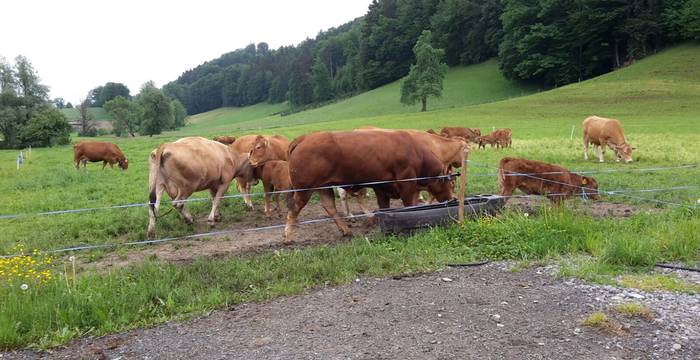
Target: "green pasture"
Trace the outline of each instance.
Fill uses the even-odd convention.
[[[111,116],[101,107],[92,107],[88,109],[88,113],[92,115],[94,120],[98,121],[107,120],[112,120]],[[78,121],[80,117],[78,110],[75,108],[65,108],[60,110],[66,117],[69,122]]]
[[[469,193],[496,193],[497,181],[493,175],[502,156],[519,156],[556,163],[574,170],[624,170],[623,172],[594,174],[603,190],[633,190],[700,185],[700,168],[647,172],[633,170],[700,163],[700,45],[681,45],[640,61],[627,68],[581,83],[533,94],[533,88],[509,84],[500,77],[493,62],[450,71],[446,82],[446,93],[441,102],[432,101],[432,111],[424,113],[400,106],[397,83],[338,103],[284,117],[275,114],[286,109],[284,105],[263,104],[241,109],[222,109],[191,117],[191,124],[181,130],[150,138],[112,138],[129,158],[129,170],[101,169],[101,164],[90,164],[87,172],[73,168],[71,146],[33,150],[26,164],[18,171],[15,167],[16,151],[0,151],[0,216],[148,202],[148,155],[158,144],[187,135],[241,135],[249,133],[283,134],[291,138],[311,131],[352,129],[361,125],[423,129],[457,125],[482,128],[483,133],[500,126],[513,128],[513,149],[471,149],[468,184]],[[564,268],[565,274],[611,283],[613,274],[646,271],[657,261],[698,262],[700,219],[698,210],[689,209],[700,197],[700,189],[607,196],[604,201],[630,203],[646,211],[627,219],[595,219],[577,210],[545,206],[542,215],[526,217],[517,212],[445,229],[435,229],[410,238],[357,239],[347,244],[228,259],[202,259],[192,264],[178,265],[154,261],[107,273],[87,273],[75,279],[65,278],[24,293],[15,288],[0,293],[0,349],[35,344],[41,347],[59,344],[89,331],[93,334],[112,332],[242,302],[295,293],[323,283],[340,284],[362,275],[378,276],[387,274],[435,270],[450,262],[485,258],[533,261],[563,257],[575,259]],[[0,254],[10,254],[19,243],[30,249],[49,250],[77,244],[121,243],[146,238],[147,212],[145,206],[85,213],[0,219]],[[621,119],[629,142],[637,147],[632,164],[614,163],[609,150],[605,164],[583,160],[580,121],[592,114]],[[191,234],[197,229],[184,225],[174,212],[158,221],[159,237]],[[223,201],[224,226],[250,215],[239,198]],[[188,204],[196,218],[206,217],[210,205],[207,201]],[[647,199],[678,203],[682,207],[652,202]],[[204,191],[193,196],[208,197]]]

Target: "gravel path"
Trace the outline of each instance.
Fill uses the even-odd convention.
[[[303,295],[283,298],[260,304],[245,304],[182,323],[169,323],[149,329],[136,330],[121,334],[75,341],[66,348],[49,353],[21,352],[3,354],[2,359],[31,359],[46,358],[69,359],[583,359],[700,359],[700,296],[664,294],[649,294],[610,287],[594,286],[552,277],[547,268],[529,269],[518,272],[509,271],[505,264],[491,264],[483,267],[458,268],[412,277],[375,279],[358,279],[350,285],[315,290]],[[616,336],[579,324],[583,318],[600,309],[620,323],[626,335]],[[650,321],[623,317],[609,310],[611,305],[630,301],[644,303],[655,312],[656,318]]]

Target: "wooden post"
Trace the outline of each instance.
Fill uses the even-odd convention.
[[[463,161],[460,178],[460,186],[458,199],[459,203],[458,214],[458,219],[461,224],[464,220],[465,210],[464,206],[464,202],[467,182],[466,182],[468,166],[468,158],[469,148],[467,144],[464,149],[463,157]]]

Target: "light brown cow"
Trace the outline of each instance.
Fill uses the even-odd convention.
[[[495,145],[498,145],[498,141],[493,134],[486,134],[488,135],[479,136],[477,139],[478,148],[480,149],[484,148],[485,149],[486,144],[490,144],[492,149]]]
[[[238,138],[231,146],[231,147],[240,154],[249,154],[258,138],[264,139],[271,150],[269,159],[276,160],[287,160],[287,149],[289,145],[289,139],[280,135],[246,135]],[[247,175],[252,175],[252,172],[247,172],[243,175],[236,178],[239,191],[243,194],[244,202],[251,208],[253,208],[253,204],[250,195],[252,187],[258,182],[257,178]]]
[[[575,195],[598,200],[598,183],[594,178],[583,176],[573,173],[562,167],[547,163],[531,160],[506,157],[499,162],[499,183],[500,187],[499,196],[510,197],[516,188],[530,195],[545,195],[553,202],[560,202]]]
[[[193,222],[192,216],[185,207],[185,200],[195,192],[209,189],[212,199],[212,208],[207,221],[212,223],[220,219],[219,205],[222,197],[226,192],[232,179],[239,175],[240,168],[247,158],[247,154],[239,154],[226,145],[200,137],[187,137],[171,143],[163,144],[151,152],[149,160],[149,198],[150,204],[148,232],[149,237],[154,237],[157,214],[164,189],[173,201],[173,206],[179,211],[185,222],[189,224]]]
[[[476,142],[478,137],[481,136],[481,131],[477,128],[453,127],[446,127],[441,130],[440,135],[448,138],[457,137],[461,138],[468,142]]]
[[[227,145],[233,144],[236,140],[236,138],[232,136],[216,136],[218,137],[214,137],[213,140],[224,144]]]
[[[300,190],[295,192],[289,209],[285,231],[285,243],[292,242],[292,229],[296,225],[299,213],[308,202],[314,190],[301,190],[343,184],[354,184],[378,181],[388,181],[421,177],[433,177],[445,174],[443,163],[427,148],[405,131],[366,131],[330,132],[319,132],[302,136],[294,140],[289,146],[289,164],[292,187]],[[370,186],[375,190],[381,208],[389,206],[389,197],[397,194],[406,206],[414,205],[418,186],[423,186],[440,201],[452,199],[452,192],[448,182],[443,179],[431,179],[429,180],[397,182]],[[319,190],[322,205],[344,235],[351,235],[351,231],[337,213],[333,192],[331,188]]]
[[[79,169],[81,162],[86,171],[86,165],[88,161],[93,162],[103,162],[103,171],[108,163],[112,169],[114,164],[116,164],[125,171],[128,167],[128,160],[119,147],[115,144],[107,142],[87,141],[77,143],[73,146],[74,150],[74,158],[76,169]]]
[[[619,121],[615,119],[609,119],[596,116],[592,116],[585,119],[582,124],[583,129],[584,159],[588,161],[589,144],[593,144],[597,150],[599,162],[604,162],[604,154],[606,146],[612,149],[616,155],[616,161],[624,160],[627,163],[633,162],[632,151],[634,149],[625,139],[622,127]]]
[[[255,170],[255,176],[262,180],[265,193],[264,202],[265,213],[268,218],[271,217],[270,198],[273,198],[276,204],[278,215],[282,216],[279,198],[280,198],[280,193],[270,194],[271,192],[282,191],[291,189],[291,183],[289,175],[289,171],[288,162],[281,160],[269,160],[256,165]],[[284,193],[288,203],[291,193]]]

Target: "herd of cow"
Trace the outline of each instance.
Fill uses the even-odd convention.
[[[167,192],[186,223],[193,223],[193,218],[185,206],[185,200],[195,192],[209,190],[212,197],[212,207],[207,221],[213,223],[220,219],[219,204],[234,178],[247,205],[252,207],[251,189],[258,181],[262,181],[265,193],[265,215],[271,216],[270,200],[275,199],[278,214],[282,214],[278,191],[293,190],[285,193],[288,212],[285,230],[285,243],[292,243],[292,233],[300,212],[305,206],[314,192],[319,193],[322,206],[344,235],[350,235],[351,231],[336,209],[334,187],[338,189],[347,214],[351,216],[347,202],[348,194],[356,197],[363,211],[372,214],[361,202],[368,188],[374,189],[379,209],[390,208],[390,199],[400,199],[405,207],[419,203],[420,191],[427,191],[433,200],[446,201],[453,199],[454,182],[450,172],[464,163],[470,144],[511,147],[511,129],[499,129],[483,137],[478,129],[456,127],[444,128],[438,135],[435,131],[397,130],[365,127],[351,131],[317,132],[300,136],[292,141],[281,135],[248,135],[237,138],[224,136],[211,140],[200,137],[189,137],[161,145],[149,154],[149,215],[148,236],[155,236],[156,219],[163,192]],[[598,185],[595,179],[573,173],[559,166],[532,160],[505,157],[499,163],[499,195],[510,197],[516,188],[527,194],[543,195],[556,202],[574,196],[598,199]],[[583,121],[585,159],[588,159],[588,144],[596,145],[601,163],[606,146],[613,150],[618,161],[632,162],[632,147],[626,142],[619,121],[592,116]],[[128,160],[115,144],[103,142],[79,142],[74,147],[76,168],[88,161],[103,162],[103,167],[116,164],[127,170]],[[401,179],[419,179],[405,182]]]

